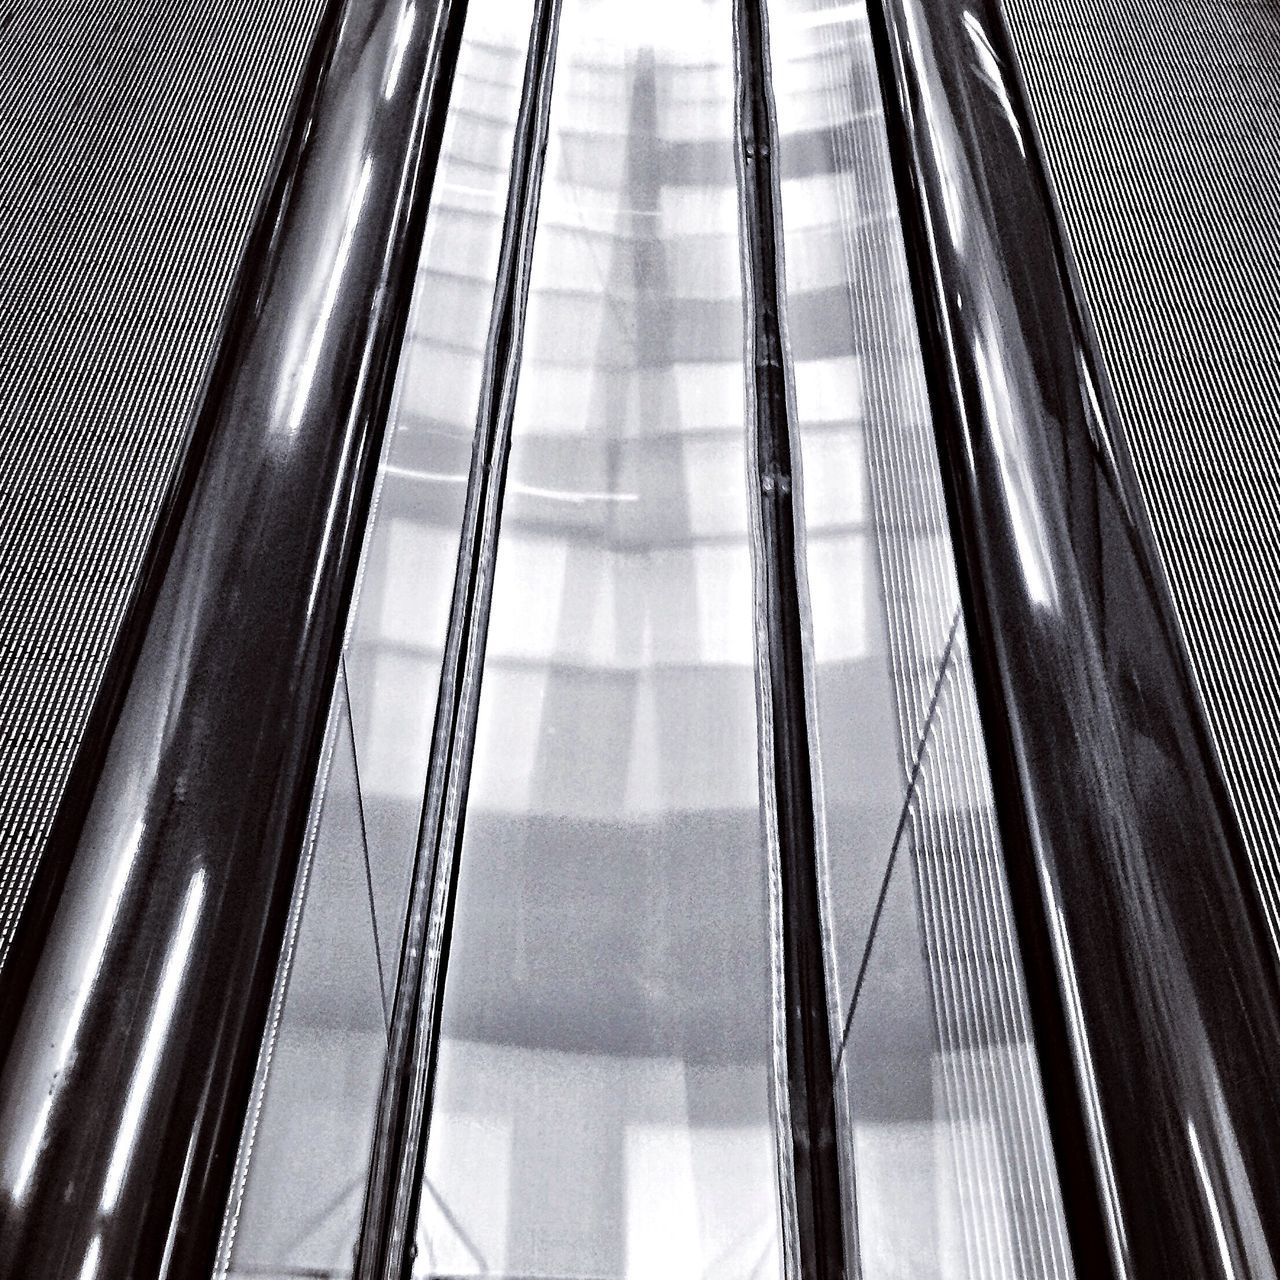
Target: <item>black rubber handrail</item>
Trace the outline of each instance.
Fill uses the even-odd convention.
[[[996,0],[868,0],[896,181],[1008,873],[1078,1276],[1217,1279],[1274,1276],[1280,1266],[1280,984],[1262,913],[1059,220],[1008,33]]]
[[[324,11],[278,175],[244,263],[217,364],[125,642],[75,788],[43,862],[52,869],[24,937],[34,959],[5,969],[15,1013],[0,1082],[0,1277],[57,1280],[209,1275],[295,875],[349,597],[410,299],[466,6],[464,0],[332,0]]]

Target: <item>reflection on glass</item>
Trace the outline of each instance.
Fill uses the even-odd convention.
[[[817,770],[822,778],[834,1023],[847,1033],[839,1058],[837,1101],[851,1175],[852,1272],[871,1280],[1066,1278],[1070,1267],[994,822],[923,376],[865,7],[832,0],[770,0],[791,342],[802,462],[817,723]]]
[[[780,1273],[777,1162],[771,1118],[767,865],[758,806],[752,612],[743,421],[742,318],[732,144],[731,24],[727,0],[620,6],[601,0],[566,0],[489,637],[460,875],[415,1273],[423,1277],[775,1277]]]
[[[223,1238],[218,1273],[235,1277],[350,1276],[385,1052],[385,1012],[391,1003],[453,581],[532,0],[471,0],[372,514],[328,729],[328,763],[312,816],[314,834],[295,896],[294,916]]]
[[[862,1275],[877,1280],[937,1280],[961,1277],[986,1280],[986,1274],[972,1270],[965,1252],[960,1195],[964,1183],[958,1178],[953,1128],[941,1121],[946,1108],[930,1011],[930,993],[911,860],[902,856],[893,867],[841,1069],[840,1086],[847,1091],[854,1120],[852,1131],[858,1192],[858,1244]],[[991,1280],[1008,1272],[992,1271]]]

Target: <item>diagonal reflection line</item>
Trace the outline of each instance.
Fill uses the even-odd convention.
[[[282,1256],[287,1257],[293,1256],[310,1239],[359,1187],[362,1179],[362,1175],[357,1175],[342,1186],[340,1190],[313,1215],[305,1221],[300,1231],[296,1233],[288,1248],[282,1252]]]
[[[962,612],[957,607],[939,664],[925,721],[923,725],[892,841],[884,874],[868,932],[833,1068],[833,1103],[834,1099],[834,1083],[838,1075],[848,1041],[853,1020],[868,970],[870,958],[902,839],[921,773],[925,755],[935,721],[944,681],[952,658]]]
[[[378,984],[384,1022],[384,1034],[389,1042],[390,1026],[390,1012],[388,1006],[371,866],[362,788],[358,760],[350,687],[344,646],[340,659],[349,738],[351,750],[365,874],[378,978]]]
[[[489,1268],[478,1247],[465,1231],[460,1222],[447,1204],[444,1198],[436,1187],[424,1173],[422,1177],[422,1183],[432,1197],[447,1225],[451,1227],[478,1269],[479,1276],[489,1274]]]

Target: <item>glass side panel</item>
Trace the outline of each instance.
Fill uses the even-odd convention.
[[[840,1119],[851,1169],[852,1272],[868,1280],[1068,1276],[1070,1268],[976,711],[948,529],[865,7],[828,0],[769,0],[787,274],[787,309],[795,376],[815,667],[817,770],[822,780]]]
[[[731,18],[728,0],[670,0],[642,5],[565,0],[547,158],[463,849],[415,1275],[421,1276],[774,1278],[780,1274],[779,1194],[771,1113],[768,864],[759,815],[751,563],[746,499],[742,310],[733,155]]]
[[[371,518],[329,725],[327,774],[322,777],[311,821],[314,834],[295,896],[290,933],[224,1236],[219,1272],[237,1278],[350,1276],[385,1054],[386,1014],[392,999],[453,583],[532,0],[471,0]]]

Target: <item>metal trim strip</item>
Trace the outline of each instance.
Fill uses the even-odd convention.
[[[757,702],[759,706],[762,803],[777,882],[781,962],[780,1002],[785,1061],[779,1065],[786,1099],[791,1182],[784,1197],[788,1264],[800,1276],[834,1280],[845,1275],[845,1201],[834,1108],[832,1005],[827,985],[826,941],[820,891],[815,781],[811,747],[811,663],[806,644],[804,568],[794,421],[794,391],[785,336],[785,293],[781,277],[781,211],[767,18],[762,0],[735,0],[733,15],[735,67],[735,156],[739,195],[752,536],[757,582]]]

